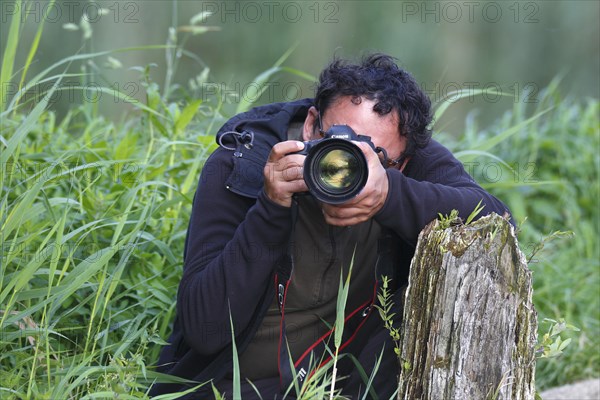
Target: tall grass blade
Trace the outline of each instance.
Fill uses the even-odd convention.
[[[335,351],[333,367],[333,373],[330,392],[330,399],[333,399],[335,388],[337,369],[337,365],[339,350],[342,343],[342,339],[345,321],[345,308],[347,301],[352,271],[356,249],[356,245],[355,245],[347,276],[344,284],[343,273],[343,268],[340,274],[340,279],[336,304],[336,315],[334,335],[334,341]]]
[[[370,395],[369,399],[378,400],[378,397],[373,387],[373,383],[375,376],[379,370],[385,349],[385,345],[381,351],[377,359],[372,371],[366,384],[365,392],[363,395],[362,400],[367,400],[367,395]],[[363,373],[364,375],[364,370]]]
[[[3,150],[0,155],[0,164],[4,166],[8,160],[14,153],[16,149],[23,140],[23,139],[37,123],[48,104],[52,95],[57,88],[62,78],[59,77],[57,81],[39,103],[32,110],[21,124],[12,137],[8,139],[6,149]]]
[[[232,334],[232,340],[233,374],[233,382],[232,395],[234,400],[241,400],[241,377],[240,372],[238,355],[237,348],[235,340],[235,334],[230,305],[229,306],[229,312],[230,326]]]
[[[9,213],[1,228],[4,240],[7,240],[10,235],[13,231],[15,229],[27,219],[38,213],[32,211],[32,205],[39,194],[45,182],[43,180],[39,180],[30,190],[28,190],[23,198]],[[37,208],[40,209],[41,205]]]
[[[478,157],[482,157],[489,158],[497,162],[505,167],[509,170],[514,172],[513,168],[504,160],[491,152],[478,150],[464,150],[462,151],[458,151],[454,152],[454,156],[458,159],[462,161],[463,163],[467,163]]]
[[[142,50],[164,49],[165,45],[152,45],[148,46],[142,46],[123,48],[92,53],[78,54],[61,59],[43,70],[33,77],[14,97],[6,110],[0,109],[1,112],[9,111],[16,107],[17,102],[19,102],[21,97],[27,93],[30,89],[38,84],[53,70],[63,65],[68,65],[76,61],[86,60],[105,56],[117,53]],[[62,75],[58,75],[59,78]]]
[[[482,151],[484,152],[488,151],[500,143],[505,141],[509,138],[522,130],[523,128],[539,118],[551,110],[551,108],[548,108],[517,124],[509,128],[504,131],[489,138],[483,142],[476,144],[472,150]],[[464,155],[462,158],[463,161],[467,162],[471,161],[477,157],[476,153],[472,152],[471,154]]]
[[[12,305],[14,304],[14,297],[31,279],[35,273],[44,263],[50,254],[48,251],[41,250],[36,253],[24,268],[14,275],[0,293],[0,304],[3,304],[3,311],[12,309]],[[8,295],[12,290],[13,296],[6,304],[5,300]],[[5,312],[4,311],[2,321],[10,314]],[[0,326],[4,325],[3,321]]]
[[[281,67],[281,72],[286,72],[304,79],[309,82],[313,82],[313,83],[317,82],[317,77],[300,70],[294,68],[288,67]]]
[[[499,92],[495,90],[477,89],[474,90],[470,89],[462,89],[460,90],[450,92],[436,104],[433,121],[434,125],[436,121],[438,121],[448,108],[453,104],[459,100],[468,97],[476,96],[484,93],[489,94],[509,96],[508,93]]]
[[[37,31],[24,64],[23,70],[19,84],[19,90],[21,90],[25,81],[27,73],[39,46],[40,41],[47,16],[47,15],[44,15],[40,23],[39,23]],[[55,0],[50,0],[44,8],[46,14],[51,10],[52,10],[55,2]]]
[[[0,74],[0,112],[5,110],[4,109],[9,90],[8,89],[13,76],[13,70],[17,47],[19,42],[19,33],[20,23],[22,16],[22,10],[23,4],[21,0],[19,0],[14,4],[15,12],[12,16],[5,49],[4,51]]]
[[[282,70],[281,64],[291,55],[299,43],[297,43],[291,47],[275,62],[273,66],[257,76],[253,81],[253,87],[259,87],[253,95],[246,94],[241,98],[235,113],[238,114],[247,111],[258,98],[268,89],[268,85],[265,84],[271,76]]]

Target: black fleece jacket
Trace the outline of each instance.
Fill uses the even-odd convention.
[[[198,381],[221,377],[231,370],[231,334],[230,315],[233,323],[238,351],[242,351],[258,327],[274,295],[273,277],[277,264],[284,253],[291,234],[291,209],[274,204],[263,191],[262,170],[271,147],[286,138],[289,122],[302,122],[312,102],[306,99],[290,103],[280,103],[259,107],[233,118],[218,132],[218,139],[228,147],[237,147],[236,151],[219,148],[208,159],[203,168],[194,201],[186,242],[184,270],[177,296],[177,314],[169,346],[163,349],[159,362],[159,371]],[[468,174],[451,152],[433,139],[427,146],[416,151],[402,172],[396,169],[388,169],[389,195],[383,207],[374,218],[378,223],[396,234],[403,258],[397,267],[400,276],[406,279],[419,232],[440,213],[445,215],[456,209],[462,217],[469,215],[480,201],[484,206],[481,216],[494,212],[502,215],[508,212],[507,207],[480,187]],[[158,384],[153,386],[152,395],[185,389],[180,384]],[[231,131],[246,132],[253,135],[251,146],[233,142]]]

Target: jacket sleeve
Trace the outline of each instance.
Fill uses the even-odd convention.
[[[177,312],[187,344],[201,355],[213,355],[231,343],[230,312],[236,332],[241,332],[249,323],[253,313],[271,280],[277,263],[288,242],[291,222],[290,210],[274,203],[262,192],[257,199],[240,196],[228,190],[223,183],[232,170],[231,152],[219,148],[209,158],[203,168],[195,197],[187,235],[184,269],[177,296]]]
[[[428,223],[437,218],[438,214],[447,215],[455,208],[458,212],[460,217],[464,219],[472,213],[479,203],[484,207],[478,217],[484,216],[493,212],[502,215],[509,212],[508,208],[500,201],[491,195],[475,182],[473,178],[466,172],[462,164],[445,148],[437,142],[433,142],[424,149],[420,150],[414,158],[410,160],[407,168],[410,172],[405,175],[398,170],[387,170],[389,185],[389,192],[384,206],[375,217],[379,223],[393,230],[404,240],[415,247],[420,232]]]

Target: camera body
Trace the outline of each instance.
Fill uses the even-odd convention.
[[[368,180],[368,164],[365,156],[362,151],[353,141],[367,142],[374,150],[375,148],[369,136],[357,135],[349,125],[334,125],[324,134],[324,138],[304,142],[305,146],[303,150],[295,153],[305,155],[304,170],[304,179],[311,193],[316,199],[328,204],[341,204],[356,196],[362,189]]]
[[[332,139],[351,141],[367,142],[375,151],[375,147],[371,140],[370,136],[356,134],[350,126],[346,125],[332,125],[328,131],[324,132],[323,138],[304,142],[304,149],[293,154],[309,155],[313,148],[324,141]]]

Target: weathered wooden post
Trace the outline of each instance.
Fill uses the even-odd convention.
[[[407,290],[401,332],[399,400],[438,400],[535,399],[535,352],[537,317],[532,302],[531,274],[519,249],[513,227],[502,217],[492,214],[470,224],[445,227],[438,220],[427,226],[421,233],[411,268],[409,286]]]

